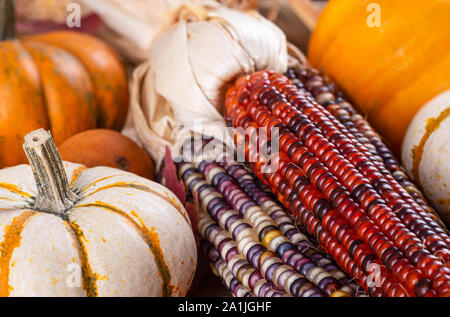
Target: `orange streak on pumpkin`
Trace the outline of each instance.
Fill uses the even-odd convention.
[[[13,184],[5,183],[0,183],[0,188],[3,188],[9,191],[20,195],[25,197],[29,198],[33,197],[30,194],[20,190],[18,186]]]
[[[63,222],[72,238],[74,243],[74,246],[78,253],[82,270],[82,276],[83,288],[86,292],[89,297],[97,297],[98,293],[96,285],[96,282],[99,276],[93,272],[88,260],[87,250],[86,249],[83,241],[87,240],[79,226],[75,222],[68,220],[64,220]]]
[[[171,296],[174,287],[171,283],[171,274],[169,268],[165,262],[163,252],[161,248],[158,234],[153,227],[151,230],[146,227],[142,219],[133,211],[131,214],[139,220],[139,224],[130,216],[125,212],[115,207],[100,201],[96,201],[95,203],[90,203],[76,206],[76,208],[85,207],[98,207],[118,214],[127,220],[146,243],[149,247],[154,257],[158,272],[162,280],[162,284],[163,296]]]
[[[182,207],[175,198],[174,196],[170,196],[168,192],[165,192],[165,193],[167,199],[165,200],[169,200],[174,207],[181,213],[182,209]],[[185,217],[185,220],[186,218],[183,213],[183,217]]]
[[[437,118],[431,118],[427,120],[427,123],[425,128],[425,132],[420,141],[419,144],[412,149],[413,162],[412,171],[411,171],[416,182],[421,187],[420,180],[420,176],[419,169],[422,159],[424,152],[424,148],[426,144],[432,133],[436,131],[440,126],[441,122],[443,122],[450,114],[450,106],[441,112]]]
[[[438,199],[437,202],[442,205],[446,205],[450,204],[450,198],[446,199]]]
[[[17,200],[9,198],[4,197],[0,197],[0,200],[4,200],[9,201],[17,202]]]
[[[86,190],[92,186],[102,181],[110,178],[120,176],[118,175],[112,175],[108,176],[98,179],[95,181],[87,185],[81,189],[79,190],[82,192]]]
[[[69,186],[70,186],[71,188],[74,183],[79,177],[83,171],[87,169],[87,167],[83,166],[79,166],[73,171],[71,179]]]
[[[197,270],[193,270],[188,281],[187,286],[187,287],[184,293],[187,294],[189,292],[190,286],[191,284],[192,286],[192,283],[195,277],[196,271]],[[192,265],[193,264],[195,266],[194,262],[193,262],[191,258]]]
[[[183,212],[182,206],[178,203],[174,197],[170,197],[166,191],[164,195],[159,192],[152,189],[147,186],[138,183],[124,182],[118,182],[103,186],[88,194],[82,197],[84,198],[88,197],[100,191],[112,188],[130,188],[139,190],[147,192],[156,195],[161,198],[168,202],[177,209],[177,210],[186,221],[189,225],[189,221],[187,217]]]
[[[9,284],[10,262],[15,249],[20,246],[21,242],[21,234],[26,224],[37,212],[35,211],[26,211],[21,214],[13,219],[10,225],[5,226],[4,232],[5,232],[3,241],[0,245],[1,254],[0,261],[0,297],[8,297],[12,288]]]
[[[164,262],[164,255],[160,243],[159,236],[154,227],[152,227],[149,231],[144,222],[135,211],[131,211],[131,215],[138,219],[141,228],[144,232],[147,237],[151,240],[151,244],[153,247],[152,252],[156,258],[161,262],[160,258]],[[170,282],[170,271],[165,263],[161,263],[160,266],[164,269],[159,271],[160,276],[164,279],[163,275],[167,275]],[[166,296],[171,295],[173,291],[177,289],[179,286],[174,286],[169,283],[168,285],[163,285],[163,289],[167,287],[167,292]],[[149,243],[150,248],[152,248],[150,245]]]

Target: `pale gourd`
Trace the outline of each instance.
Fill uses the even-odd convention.
[[[408,129],[403,142],[402,153],[402,162],[409,173],[420,186],[429,200],[440,214],[447,225],[450,225],[450,166],[449,162],[450,156],[450,90],[447,90],[426,104],[415,116]]]
[[[174,194],[161,185],[122,170],[106,167],[87,168],[81,165],[61,161],[59,153],[49,132],[39,129],[25,136],[24,148],[31,165],[20,165],[0,170],[0,243],[1,248],[0,269],[0,296],[185,296],[190,286],[196,269],[197,250],[189,218],[184,208]]]

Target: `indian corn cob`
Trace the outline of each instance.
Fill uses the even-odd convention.
[[[203,212],[201,217],[199,229],[204,239],[202,241],[208,248],[204,250],[214,267],[213,272],[224,280],[224,283],[232,294],[238,297],[254,296],[265,297],[274,297],[287,296],[286,292],[276,290],[273,284],[267,281],[259,274],[254,272],[251,266],[247,263],[245,258],[240,255],[237,251],[237,247],[234,241],[209,217]],[[241,274],[249,276],[248,284],[253,286],[253,291],[242,285],[237,278],[237,272],[233,275],[232,271],[236,271],[233,267],[237,268],[241,270]],[[224,260],[217,248],[219,248],[222,252],[226,252]],[[213,246],[209,241],[212,241],[217,247]],[[242,293],[244,289],[246,293]]]
[[[237,297],[254,297],[251,291],[240,283],[232,274],[229,270],[226,263],[221,256],[219,252],[215,247],[205,240],[201,241],[203,251],[208,257],[210,261],[211,270],[218,276],[228,291]]]
[[[286,212],[284,209],[279,206],[269,194],[261,189],[261,185],[258,185],[252,175],[248,173],[242,165],[231,160],[227,159],[219,163],[239,184],[252,199],[266,211],[269,216],[273,219],[281,231],[296,247],[300,251],[306,255],[317,265],[332,273],[331,275],[338,279],[341,285],[353,285],[348,283],[348,279],[332,261],[326,257],[314,247],[306,236],[296,228],[294,221]]]
[[[287,71],[286,75],[296,87],[309,93],[313,96],[315,100],[323,106],[354,135],[357,140],[367,147],[370,152],[378,159],[383,162],[386,168],[392,175],[398,183],[402,186],[423,209],[415,209],[426,218],[430,217],[441,226],[445,229],[445,225],[431,206],[427,202],[422,193],[410,179],[405,170],[399,163],[392,152],[384,143],[382,139],[378,134],[347,100],[342,92],[338,89],[336,85],[326,77],[321,75],[318,70],[311,68],[291,68]],[[427,213],[423,215],[423,210]]]
[[[285,76],[267,70],[240,77],[227,92],[225,105],[228,116],[234,127],[241,127],[250,132],[250,136],[237,132],[236,142],[245,146],[246,159],[253,165],[256,174],[267,184],[285,206],[298,215],[307,229],[332,256],[340,267],[363,286],[372,296],[450,296],[450,271],[447,265],[450,255],[448,235],[395,179],[376,155],[372,147],[365,146],[340,122],[308,93],[298,88]],[[272,153],[278,170],[268,173],[261,172],[267,162],[258,152],[258,128],[268,128],[269,136],[273,127],[279,128],[279,153]],[[369,283],[375,267],[378,284]]]
[[[356,292],[357,286],[325,255],[319,251],[308,241],[307,237],[296,228],[293,220],[289,213],[277,204],[272,196],[259,187],[256,179],[242,165],[226,157],[217,161],[201,160],[178,163],[178,172],[188,191],[198,198],[200,211],[199,216],[198,231],[207,247],[204,249],[216,272],[235,296],[297,296],[301,297],[342,296],[362,295]]]

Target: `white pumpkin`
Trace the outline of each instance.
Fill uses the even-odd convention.
[[[174,194],[161,185],[130,173],[107,167],[87,168],[78,164],[62,162],[50,134],[42,129],[29,134],[25,139],[24,148],[31,165],[21,165],[0,170],[0,296],[184,296],[188,291],[196,269],[197,253],[195,241],[187,213]]]
[[[402,147],[402,160],[405,167],[410,175],[423,190],[428,199],[437,210],[447,225],[450,225],[450,90],[447,90],[436,97],[424,106],[415,116],[408,128]]]

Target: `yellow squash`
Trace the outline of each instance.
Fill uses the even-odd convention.
[[[336,81],[348,94],[359,108],[367,115],[370,122],[388,141],[398,154],[406,131],[411,121],[420,108],[439,94],[450,88],[450,0],[404,0],[400,1],[386,0],[331,0],[321,15],[310,42],[308,57],[313,66],[320,69]]]
[[[128,107],[128,96],[127,75],[119,56],[107,45],[93,36],[72,31],[59,31],[17,38],[14,29],[14,13],[12,0],[0,0],[0,167],[13,166],[27,161],[21,147],[21,142],[28,131],[40,128],[51,129],[56,142],[60,144],[72,135],[88,129],[103,128],[119,130],[123,127]]]

